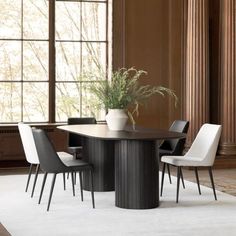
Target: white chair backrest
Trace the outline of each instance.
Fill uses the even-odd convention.
[[[26,158],[29,163],[34,164],[39,164],[39,160],[37,150],[35,144],[31,127],[29,125],[22,123],[18,123],[18,127],[22,142]]]
[[[222,129],[221,125],[208,124],[204,124],[200,129],[196,137],[189,150],[185,155],[187,157],[192,158],[190,157],[198,158],[202,162],[202,166],[212,166],[214,162],[218,145],[221,133],[221,129]]]

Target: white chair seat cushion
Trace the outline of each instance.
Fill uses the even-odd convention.
[[[65,152],[57,152],[57,153],[61,160],[65,161],[68,160],[72,160],[73,159],[73,155],[70,154]]]
[[[31,160],[29,163],[34,165],[38,165],[39,163],[40,162],[36,160]]]
[[[179,166],[208,166],[208,164],[205,165],[199,157],[195,157],[181,156],[163,156],[161,159],[161,161],[172,165]]]

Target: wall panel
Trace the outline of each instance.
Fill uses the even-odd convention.
[[[123,1],[125,12],[121,14],[124,18],[114,19],[114,27],[123,22],[124,27],[125,40],[124,44],[125,50],[114,51],[114,56],[124,52],[123,57],[125,61],[125,66],[128,67],[134,66],[138,69],[142,69],[148,71],[148,76],[144,78],[140,81],[144,84],[161,85],[174,89],[180,100],[180,102],[177,108],[174,107],[174,101],[166,97],[156,96],[147,101],[147,105],[140,108],[140,115],[137,119],[137,123],[143,125],[152,127],[167,128],[171,124],[174,119],[181,119],[181,72],[181,54],[182,46],[181,42],[182,38],[182,13],[181,9],[182,5],[182,0],[169,1],[159,0],[151,0],[147,1],[135,0],[127,0]],[[120,42],[115,41],[115,49],[121,47],[117,46]],[[115,69],[120,66],[114,65]]]

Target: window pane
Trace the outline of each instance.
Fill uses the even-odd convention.
[[[80,115],[80,88],[79,83],[57,83],[56,86],[56,121],[66,121],[68,117],[74,117],[72,116],[79,117]]]
[[[105,41],[106,39],[106,4],[102,3],[82,3],[82,36],[83,34],[82,40],[87,41]]]
[[[80,66],[81,62],[80,55],[80,49],[81,45],[80,43],[76,43],[68,42],[70,43],[65,43],[59,42],[61,43],[56,43],[56,56],[57,54],[56,61],[56,80],[59,81],[78,81],[80,76]]]
[[[82,54],[82,70],[84,75],[91,75],[87,78],[85,77],[84,79],[96,79],[101,77],[101,75],[104,75],[106,70],[106,44],[104,43],[85,43],[85,42],[81,45],[83,45]]]
[[[105,109],[100,109],[96,106],[97,104],[97,100],[96,96],[92,93],[91,93],[89,89],[90,83],[82,83],[82,102],[81,100],[82,106],[82,116],[85,117],[94,117],[98,120],[104,120],[105,118]]]
[[[32,0],[24,0],[23,3],[23,30],[24,38],[31,39],[48,39],[48,1],[46,0],[36,0],[38,1]]]
[[[0,41],[0,81],[3,80],[20,80],[21,76],[21,43],[17,41],[18,42],[10,41]]]
[[[2,82],[1,84],[0,82],[0,118],[1,122],[16,122],[21,121],[21,84],[19,83],[6,83]]]
[[[23,86],[23,121],[30,122],[48,121],[48,83],[24,83]]]
[[[21,0],[0,0],[0,38],[7,38],[16,39],[21,37]]]
[[[55,34],[56,39],[69,40],[80,40],[81,36],[80,35],[80,2],[57,2],[56,5],[56,36]]]
[[[23,57],[23,71],[24,75],[23,80],[48,80],[48,43],[46,42],[30,41],[28,42],[24,42]]]

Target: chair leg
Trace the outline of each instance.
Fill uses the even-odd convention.
[[[33,197],[36,184],[38,176],[39,170],[40,165],[38,164],[36,167],[35,177],[32,190],[31,197],[32,198]]]
[[[168,163],[167,166],[167,167],[169,179],[170,184],[172,184],[170,172],[170,167]]]
[[[195,174],[197,182],[198,187],[199,195],[201,195],[201,192],[199,180],[198,171],[197,167],[195,167]]]
[[[29,191],[28,190],[28,188],[30,180],[31,177],[33,164],[31,164],[30,167],[29,171],[28,176],[26,187],[25,192]]]
[[[67,179],[69,179],[69,171],[67,174]]]
[[[177,188],[176,199],[176,203],[178,203],[179,197],[179,189],[180,181],[181,171],[181,167],[177,167]]]
[[[213,190],[215,200],[217,200],[217,198],[215,188],[214,182],[213,178],[212,169],[213,168],[209,167],[209,175],[210,177]]]
[[[76,185],[76,172],[74,172],[74,185]]]
[[[180,176],[182,183],[184,190],[185,188],[185,187],[183,175],[182,168],[180,166]]]
[[[51,200],[53,192],[56,179],[57,174],[55,173],[54,173],[52,181],[50,193],[48,202],[47,211],[49,211]]]
[[[74,173],[75,172],[71,172],[71,180],[72,184],[73,196],[75,196],[75,192],[74,183],[74,175],[73,177]]]
[[[163,191],[164,179],[165,171],[166,163],[163,163],[162,175],[161,184],[161,191],[160,196],[162,196]]]
[[[90,170],[90,175],[91,179],[90,177],[91,181],[90,179],[91,183],[91,189],[92,203],[94,209],[95,207],[94,195],[93,182],[93,172],[94,171]]]
[[[65,173],[63,173],[63,182],[64,190],[66,190],[66,184],[65,177]]]
[[[44,188],[47,177],[47,174],[49,173],[45,172],[44,175],[44,176],[41,188],[40,195],[38,203],[39,205],[41,202],[41,200]]]
[[[82,174],[80,171],[79,174],[80,185],[81,197],[81,201],[83,201],[83,192],[82,179]]]

